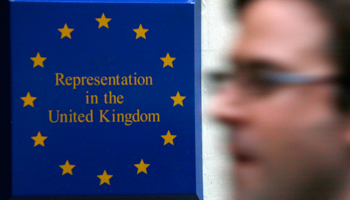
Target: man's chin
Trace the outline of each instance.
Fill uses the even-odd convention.
[[[282,176],[280,171],[274,171],[272,174],[268,169],[267,171],[267,166],[260,162],[243,163],[237,162],[234,169],[234,176],[235,180],[234,182],[235,190],[234,192],[235,198],[233,199],[238,200],[280,200],[295,199],[294,197],[296,196],[297,180],[293,178],[293,176],[285,174]]]
[[[253,200],[258,199],[260,200],[259,195],[260,194],[264,193],[264,190],[268,189],[267,185],[268,185],[267,180],[264,180],[262,176],[262,166],[257,162],[250,161],[248,162],[241,162],[237,161],[235,165],[234,171],[235,183],[235,195],[237,200]]]

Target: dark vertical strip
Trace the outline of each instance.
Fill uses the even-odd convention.
[[[1,0],[0,3],[0,69],[0,106],[1,110],[0,119],[0,181],[0,199],[9,199],[11,196],[11,130],[11,93],[10,52],[10,19],[9,2],[5,0]]]

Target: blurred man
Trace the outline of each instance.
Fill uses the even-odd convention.
[[[232,54],[233,73],[216,95],[212,111],[218,120],[228,125],[232,133],[232,153],[236,165],[232,168],[235,176],[235,192],[237,200],[311,200],[315,199],[350,200],[350,120],[349,116],[350,106],[349,94],[350,46],[350,0],[238,0],[236,4],[242,29],[240,39]]]

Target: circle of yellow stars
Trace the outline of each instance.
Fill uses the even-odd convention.
[[[58,28],[58,30],[61,34],[60,39],[68,38],[72,40],[72,35],[71,35],[75,28],[70,28],[66,22],[62,28]],[[33,68],[36,68],[38,66],[44,68],[44,62],[47,58],[41,56],[40,52],[37,52],[36,57],[29,57],[33,62]],[[107,18],[103,12],[101,16],[102,17],[94,19],[98,22],[98,29],[104,27],[109,29],[109,23],[113,18]],[[49,137],[47,136],[42,136],[41,132],[39,131],[36,136],[31,137],[34,141],[34,147],[40,146],[45,147],[44,141]],[[66,160],[65,164],[59,166],[62,170],[62,176],[66,174],[73,175],[73,169],[76,165],[70,164],[69,160]],[[23,101],[23,108],[29,106],[34,107],[34,101],[38,98],[31,95],[28,91],[26,97],[20,97]],[[163,62],[163,68],[169,66],[172,68],[174,68],[173,62],[177,59],[175,57],[171,57],[167,52],[165,57],[159,57]],[[147,168],[151,165],[147,163],[146,164],[142,158],[139,163],[134,165],[137,169],[137,174],[143,173],[147,175]],[[177,105],[184,106],[183,101],[187,96],[181,96],[179,91],[177,91],[176,95],[170,97],[173,101],[173,108]],[[142,38],[146,40],[146,33],[150,30],[142,28],[144,27],[140,23],[138,28],[133,30],[136,34],[136,39]],[[102,174],[97,176],[100,180],[100,185],[105,184],[110,185],[110,179],[114,176],[109,174],[104,170]],[[168,144],[174,145],[174,139],[178,136],[170,134],[172,133],[168,129],[167,134],[161,136],[164,140],[164,146]]]

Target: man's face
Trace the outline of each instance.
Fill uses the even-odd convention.
[[[344,139],[345,131],[341,116],[336,106],[336,89],[335,84],[329,83],[277,85],[265,91],[252,92],[246,84],[248,80],[242,83],[235,81],[225,85],[218,93],[215,100],[213,110],[215,116],[230,127],[232,134],[232,153],[235,159],[235,165],[233,169],[236,180],[235,184],[236,188],[235,194],[238,199],[280,200],[287,199],[312,199],[307,195],[323,194],[325,187],[338,184],[346,167],[346,143]],[[337,74],[336,67],[327,52],[327,42],[331,37],[329,25],[319,13],[315,6],[303,0],[260,0],[250,3],[245,7],[240,16],[242,31],[239,43],[232,55],[233,62],[238,71],[247,71],[248,74],[257,69],[261,71],[294,73],[308,75],[315,77],[331,77]]]

